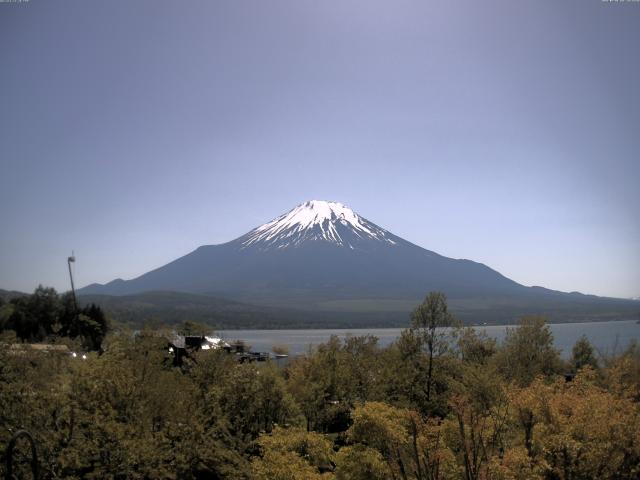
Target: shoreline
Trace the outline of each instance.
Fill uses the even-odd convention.
[[[391,329],[405,329],[410,327],[409,321],[403,326],[368,326],[346,327],[329,327],[323,328],[312,325],[307,327],[303,326],[299,327],[267,328],[225,328],[215,329],[214,332],[233,331],[295,331],[338,330],[359,330],[374,329],[378,330]],[[607,320],[597,319],[585,321],[586,320],[568,321],[545,321],[549,325],[578,325],[582,324],[634,322],[640,324],[640,319],[632,319],[617,319]],[[486,323],[462,324],[462,328],[469,327],[515,327],[519,324],[515,322],[513,323]]]
[[[352,336],[372,335],[378,338],[378,344],[383,347],[392,343],[408,326],[403,327],[363,328],[287,329],[226,329],[216,330],[215,334],[226,341],[241,340],[257,351],[271,351],[274,345],[287,345],[292,355],[305,353],[309,348],[325,342],[334,334],[342,339]],[[626,320],[595,322],[578,322],[549,324],[554,338],[554,344],[565,356],[569,353],[578,338],[584,334],[603,355],[626,348],[633,341],[640,341],[640,326],[634,318]],[[507,325],[488,325],[472,326],[478,331],[483,331],[499,343],[504,339],[508,328],[516,328],[516,323]]]

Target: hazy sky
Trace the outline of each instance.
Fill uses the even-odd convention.
[[[640,296],[640,2],[608,3],[600,0],[462,1],[271,1],[117,1],[33,1],[0,5],[0,288],[30,291],[39,283],[69,289],[66,257],[75,250],[77,285],[134,277],[203,245],[226,242],[309,199],[338,200],[377,224],[410,241],[444,255],[481,261],[522,284],[621,297]]]

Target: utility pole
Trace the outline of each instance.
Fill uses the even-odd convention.
[[[72,295],[74,303],[74,308],[77,315],[78,309],[77,301],[76,297],[73,278],[71,266],[71,262],[75,262],[75,257],[72,251],[72,256],[68,257],[68,266],[70,277],[72,291]]]

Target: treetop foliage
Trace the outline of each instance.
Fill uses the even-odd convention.
[[[13,331],[19,340],[26,342],[42,342],[47,340],[54,341],[62,337],[80,340],[84,348],[91,350],[99,350],[104,339],[109,329],[109,322],[101,308],[93,303],[77,310],[71,294],[58,295],[55,289],[39,285],[32,295],[13,298],[4,306],[0,310],[0,334],[4,331]]]
[[[271,480],[356,480],[605,479],[637,479],[640,474],[640,349],[635,343],[619,355],[599,359],[586,339],[579,339],[568,362],[561,359],[543,318],[530,316],[510,331],[502,344],[469,328],[459,329],[446,313],[444,296],[430,295],[397,342],[382,348],[374,336],[335,337],[280,367],[274,362],[241,364],[225,351],[213,349],[194,353],[194,361],[174,368],[164,339],[150,328],[133,335],[114,329],[102,341],[102,352],[89,354],[86,362],[66,355],[0,348],[0,457],[13,433],[23,428],[32,433],[38,447],[42,478],[183,479],[221,478]],[[46,322],[29,331],[47,338],[47,331],[83,336],[89,319],[99,325],[96,312],[85,310],[74,323],[62,321],[66,301],[43,289],[27,308],[13,301],[0,307],[5,319],[17,310]],[[196,331],[198,325],[185,325],[185,330]],[[447,341],[446,347],[434,348],[440,340]],[[25,465],[18,464],[19,479]]]

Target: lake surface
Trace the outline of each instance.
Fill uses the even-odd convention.
[[[289,330],[222,330],[215,333],[228,341],[239,339],[251,346],[254,351],[271,352],[273,345],[288,345],[291,355],[297,355],[307,352],[309,348],[327,341],[331,335],[337,335],[342,338],[348,335],[358,336],[370,334],[378,337],[380,346],[387,346],[398,338],[403,328],[373,328],[369,329],[311,329]],[[553,334],[555,346],[560,350],[563,356],[567,357],[571,355],[571,350],[577,339],[584,334],[599,352],[608,354],[619,352],[628,346],[632,340],[640,340],[640,325],[634,320],[624,321],[548,324]],[[476,330],[483,331],[500,342],[505,338],[506,329],[514,326],[475,326]]]

